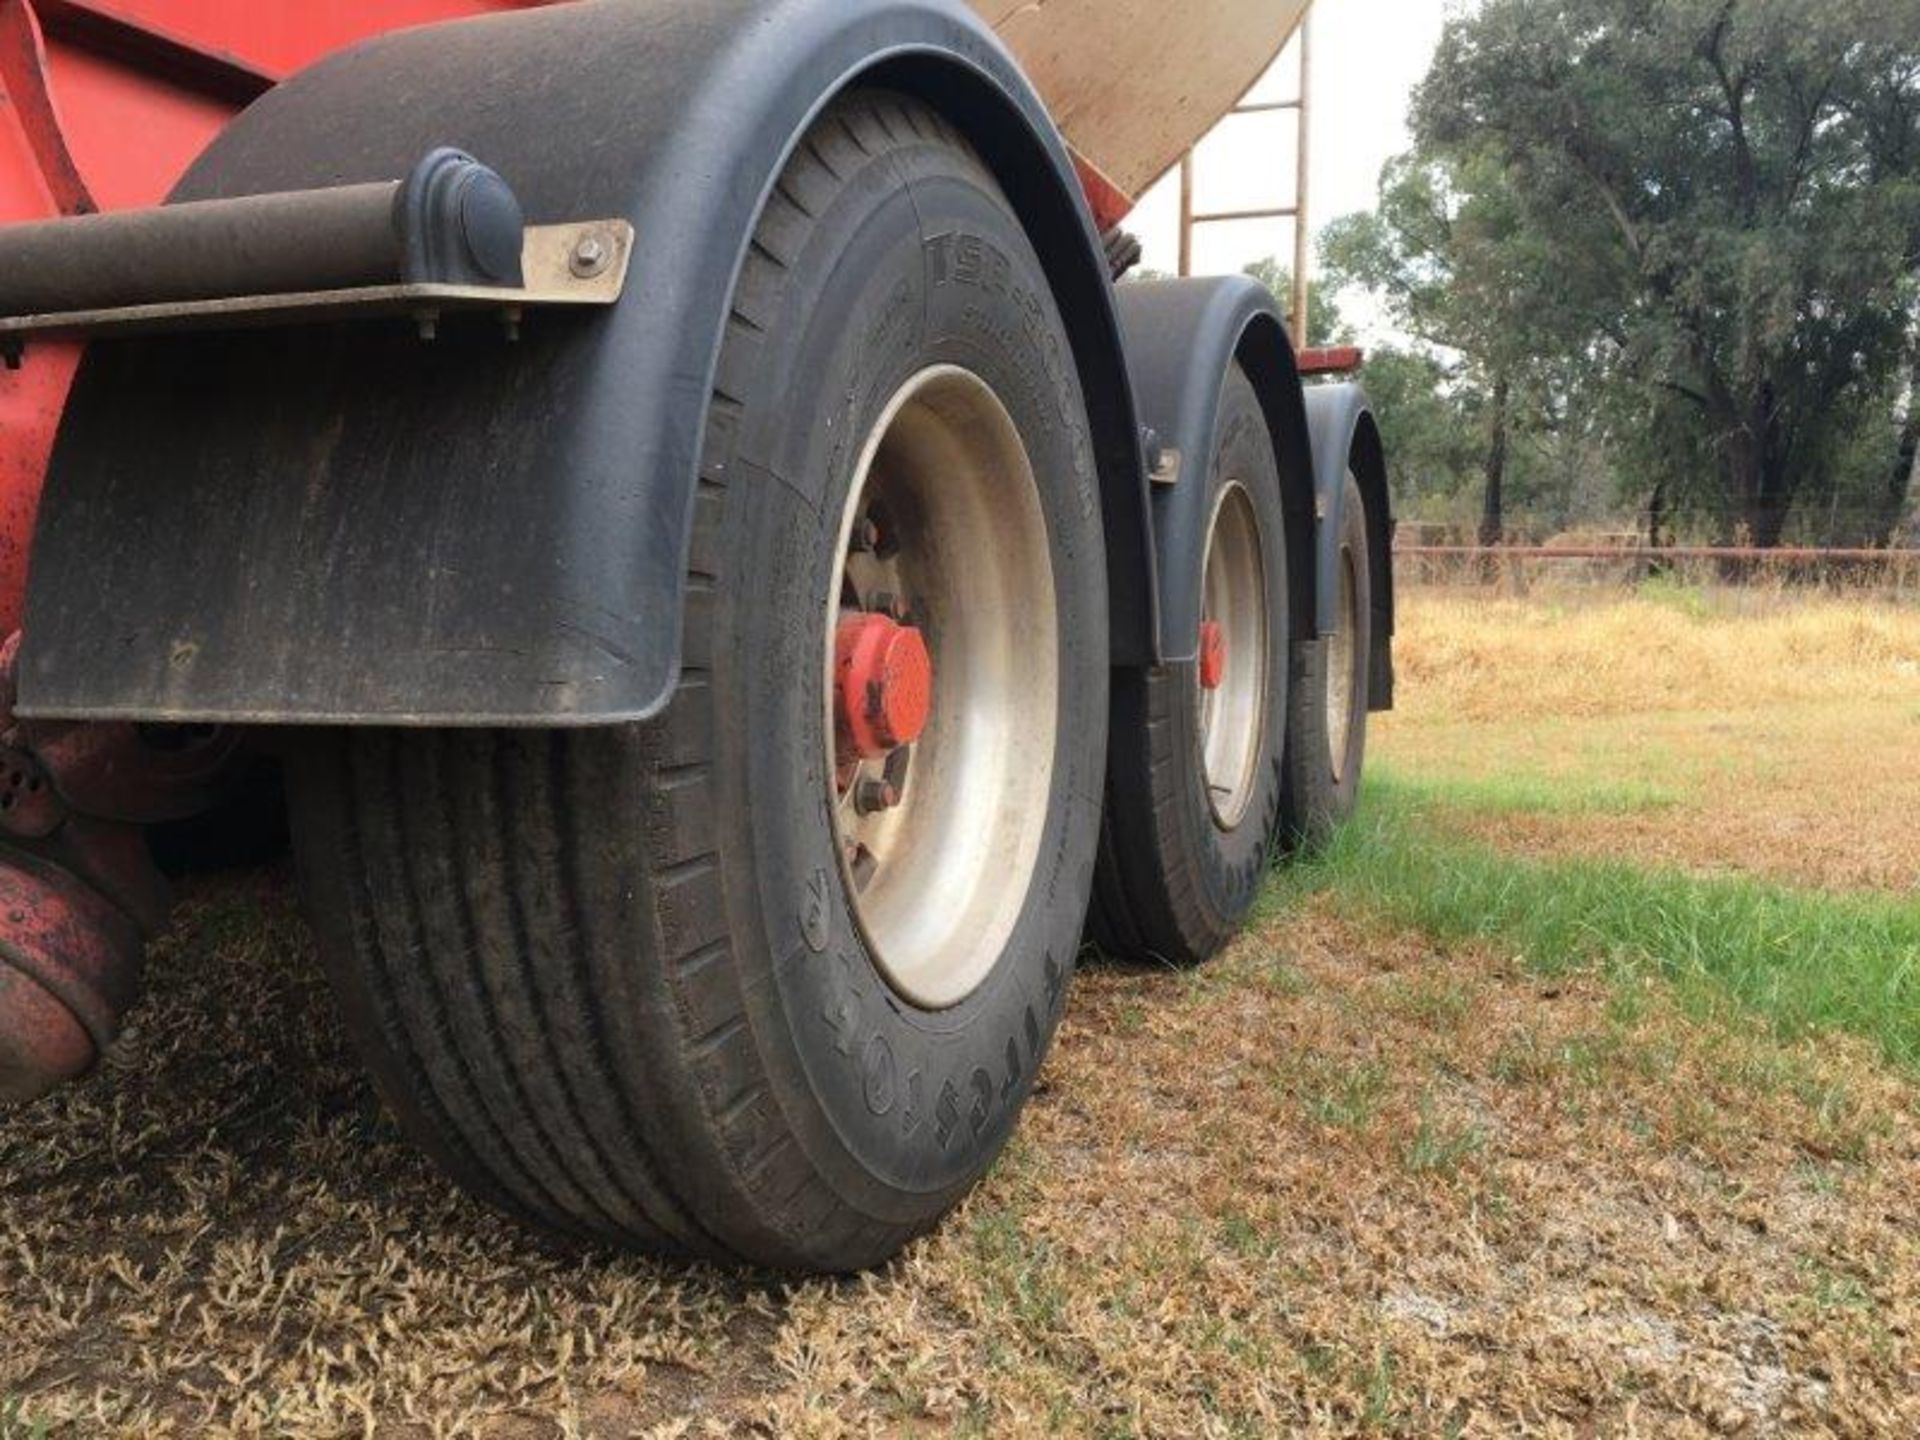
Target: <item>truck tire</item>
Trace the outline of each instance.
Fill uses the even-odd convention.
[[[1201,655],[1194,661],[1116,674],[1105,815],[1090,932],[1100,950],[1131,960],[1193,967],[1211,958],[1237,934],[1258,893],[1273,854],[1280,809],[1288,682],[1288,578],[1279,474],[1266,419],[1252,384],[1236,366],[1223,391],[1206,497],[1209,522],[1199,534],[1203,593]],[[1219,636],[1224,648],[1209,648],[1208,636]]]
[[[1371,580],[1365,502],[1355,477],[1347,475],[1341,529],[1336,555],[1336,619],[1332,634],[1295,646],[1292,714],[1290,718],[1284,808],[1286,832],[1291,843],[1309,850],[1323,843],[1354,812],[1363,775],[1367,736],[1372,644]]]
[[[846,1272],[878,1264],[935,1223],[987,1169],[1014,1127],[1061,1016],[1091,884],[1107,730],[1108,604],[1099,499],[1080,380],[1039,260],[991,175],[947,123],[913,100],[867,91],[836,100],[802,142],[771,197],[746,260],[712,395],[689,561],[679,688],[661,717],[632,727],[567,731],[352,732],[318,736],[294,772],[294,829],[310,902],[345,1014],[402,1125],[473,1191],[542,1226],[650,1250],[791,1271]]]

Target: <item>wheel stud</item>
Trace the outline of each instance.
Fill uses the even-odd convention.
[[[873,597],[871,609],[873,613],[883,615],[902,625],[908,622],[910,611],[904,599],[890,592],[877,592]]]
[[[884,780],[867,779],[859,784],[855,797],[855,808],[861,815],[869,815],[896,808],[901,802],[900,791],[892,784]]]
[[[878,526],[871,519],[863,518],[855,522],[849,542],[849,548],[856,553],[871,553],[877,549],[880,537]]]

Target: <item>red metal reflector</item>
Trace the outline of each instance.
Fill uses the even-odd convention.
[[[865,614],[842,621],[835,639],[835,703],[837,743],[842,759],[878,759],[920,738],[931,712],[932,665],[921,631],[878,614]]]

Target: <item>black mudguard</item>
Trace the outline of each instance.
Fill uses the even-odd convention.
[[[1347,474],[1356,478],[1366,509],[1369,561],[1372,578],[1372,655],[1368,702],[1371,710],[1384,711],[1393,707],[1394,679],[1392,643],[1396,628],[1392,544],[1394,525],[1384,452],[1379,430],[1363,388],[1353,382],[1311,385],[1305,392],[1305,409],[1315,468],[1316,505],[1319,511],[1318,606],[1321,634],[1329,633],[1337,613],[1337,547],[1344,519]]]
[[[1260,399],[1277,453],[1288,525],[1289,597],[1295,639],[1312,638],[1315,599],[1314,471],[1301,381],[1284,323],[1269,291],[1245,276],[1204,279],[1136,282],[1119,286],[1117,302],[1142,423],[1157,437],[1161,452],[1152,499],[1160,588],[1160,656],[1169,663],[1193,660],[1197,650],[1202,601],[1205,528],[1209,522],[1207,468],[1212,463],[1222,387],[1235,362],[1245,370]]]
[[[509,181],[533,223],[627,217],[639,234],[628,294],[611,313],[529,316],[517,346],[492,321],[447,322],[428,344],[407,324],[379,323],[99,343],[85,362],[60,432],[33,553],[18,708],[29,716],[282,723],[591,725],[648,718],[667,702],[677,678],[691,512],[705,427],[726,421],[708,402],[736,275],[759,212],[792,148],[823,104],[852,83],[892,86],[927,98],[974,142],[1031,232],[1067,319],[1088,400],[1112,574],[1114,662],[1144,665],[1155,656],[1154,559],[1139,435],[1101,250],[1061,139],[1000,42],[956,0],[589,0],[388,36],[328,59],[257,102],[198,161],[172,198],[203,199],[394,178],[443,144],[477,155]],[[777,485],[773,438],[748,436],[738,451]]]

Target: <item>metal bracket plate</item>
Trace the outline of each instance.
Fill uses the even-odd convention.
[[[0,355],[11,368],[18,365],[29,338],[75,339],[202,330],[253,328],[324,321],[402,316],[414,318],[427,334],[444,314],[478,311],[500,313],[512,326],[521,311],[536,308],[609,307],[623,295],[635,244],[635,228],[622,219],[526,227],[523,248],[524,286],[516,288],[438,284],[407,284],[142,305],[110,309],[0,318]]]

